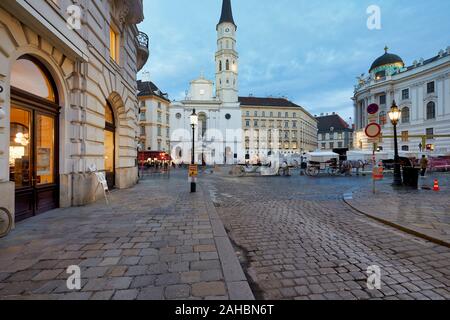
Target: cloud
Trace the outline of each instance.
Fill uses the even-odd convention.
[[[235,20],[238,26],[237,44],[240,57],[239,73],[240,95],[284,95],[305,106],[313,113],[328,112],[341,112],[351,117],[353,88],[356,76],[367,72],[372,62],[382,54],[385,45],[392,47],[390,51],[400,55],[407,64],[421,57],[427,58],[436,54],[439,50],[448,46],[450,1],[432,0],[425,2],[418,0],[378,0],[376,4],[382,9],[382,30],[370,31],[366,27],[367,14],[365,9],[374,2],[370,0],[315,0],[283,0],[271,1],[251,0],[232,1]],[[216,48],[216,27],[220,14],[221,1],[189,0],[145,0],[144,5],[146,20],[138,27],[150,35],[150,57],[145,69],[149,70],[153,81],[173,98],[183,98],[191,80],[199,76],[202,71],[208,79],[215,79],[214,55]]]

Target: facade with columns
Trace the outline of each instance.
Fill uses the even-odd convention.
[[[136,74],[148,59],[148,37],[138,31],[136,25],[143,20],[143,0],[120,1],[116,0],[101,1],[45,0],[0,1],[0,207],[7,207],[15,216],[16,222],[54,208],[82,205],[93,201],[96,193],[102,194],[95,176],[91,171],[96,169],[105,173],[110,187],[126,188],[135,184],[137,180],[136,154],[137,148],[138,111]]]
[[[194,136],[196,141],[195,152],[195,162],[201,164],[232,164],[243,159],[241,115],[240,104],[238,100],[238,55],[236,46],[237,28],[233,18],[230,0],[224,0],[220,21],[216,27],[217,33],[217,49],[215,57],[216,73],[216,83],[202,77],[192,81],[188,93],[183,101],[173,102],[171,106],[171,143],[172,157],[175,163],[190,163],[192,150],[192,130],[190,124],[190,116],[194,109],[199,118],[199,123],[195,130]]]
[[[364,131],[365,127],[368,123],[367,106],[373,103],[379,104],[381,110],[378,121],[382,128],[382,136],[393,136],[393,127],[389,120],[388,113],[394,100],[401,110],[402,114],[398,129],[400,151],[419,154],[422,150],[428,151],[430,155],[450,154],[450,47],[444,50],[440,50],[437,55],[427,60],[423,59],[416,61],[410,66],[405,66],[403,60],[398,56],[387,52],[374,62],[367,77],[360,77],[353,96],[356,129],[354,139],[354,148],[371,151],[373,147],[368,141]],[[394,151],[394,141],[390,138],[383,138],[379,145],[384,151]]]

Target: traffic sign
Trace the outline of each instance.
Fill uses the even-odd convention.
[[[197,177],[198,175],[198,166],[196,165],[189,165],[189,177]]]
[[[378,113],[379,109],[379,106],[375,103],[371,104],[367,107],[367,112],[370,114],[374,114]]]
[[[371,138],[375,138],[379,136],[381,132],[381,127],[379,124],[375,123],[370,123],[365,129],[365,133],[367,137]]]

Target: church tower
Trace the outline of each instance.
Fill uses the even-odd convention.
[[[234,103],[238,102],[238,54],[236,50],[236,35],[237,27],[234,21],[232,11],[231,0],[223,0],[222,11],[219,23],[216,28],[217,30],[217,51],[215,56],[216,64],[216,95],[223,103]]]

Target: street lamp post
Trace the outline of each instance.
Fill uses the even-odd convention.
[[[397,127],[397,125],[401,116],[401,112],[394,100],[391,109],[389,113],[389,117],[394,128],[394,150],[395,154],[394,159],[394,178],[393,185],[396,186],[400,186],[402,185],[402,181],[400,163],[399,155],[398,150]]]
[[[198,117],[196,113],[195,109],[193,109],[193,112],[190,117],[190,122],[192,129],[192,149],[191,156],[192,156],[191,160],[191,164],[194,165],[195,165],[195,128],[198,124]],[[195,193],[196,191],[196,186],[195,177],[191,177],[191,193]]]

